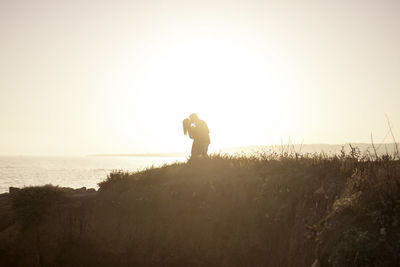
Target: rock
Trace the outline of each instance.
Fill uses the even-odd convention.
[[[9,193],[12,194],[20,190],[20,188],[14,187],[9,187]]]
[[[86,191],[86,187],[81,187],[83,188],[76,189],[75,192],[78,193],[85,193]]]
[[[75,190],[73,188],[69,187],[63,187],[60,189],[64,192],[69,192],[67,193],[72,192]]]

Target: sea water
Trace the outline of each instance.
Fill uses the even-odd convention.
[[[63,187],[82,188],[80,187],[94,188],[98,188],[97,184],[106,178],[109,173],[114,170],[133,171],[139,171],[152,166],[156,167],[175,162],[184,162],[187,158],[163,157],[92,157],[88,156],[84,157],[48,157],[14,156],[8,157],[0,156],[0,193],[8,192],[9,187],[14,187],[35,186],[49,184],[57,185]]]

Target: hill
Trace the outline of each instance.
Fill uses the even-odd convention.
[[[398,266],[400,251],[400,166],[399,161],[387,156],[373,160],[354,154],[335,156],[305,156],[281,154],[267,154],[247,157],[213,156],[209,159],[174,164],[135,173],[114,172],[104,181],[100,183],[98,192],[83,190],[71,190],[51,186],[24,188],[0,196],[0,265],[5,266],[312,266]]]

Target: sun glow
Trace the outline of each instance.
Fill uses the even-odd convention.
[[[81,155],[103,153],[132,153],[190,151],[191,140],[182,134],[182,120],[194,111],[210,125],[211,149],[252,145],[272,145],[290,142],[323,143],[370,142],[371,131],[376,141],[388,142],[384,113],[392,119],[400,118],[399,100],[399,17],[399,0],[382,5],[379,0],[361,4],[355,1],[272,1],[118,1],[22,1],[2,1],[0,5],[1,70],[0,79],[0,152],[5,155]],[[398,120],[393,122],[394,128],[400,124]]]
[[[208,38],[202,36],[191,40],[184,39],[173,42],[163,42],[163,47],[158,51],[149,53],[140,70],[133,70],[128,63],[120,65],[125,67],[119,70],[111,85],[114,94],[110,97],[111,111],[109,118],[115,128],[127,138],[137,130],[138,124],[143,125],[142,129],[149,129],[148,139],[170,140],[172,149],[179,147],[182,142],[180,123],[183,118],[191,113],[195,112],[209,124],[214,149],[230,146],[277,142],[287,132],[289,125],[294,126],[293,121],[289,121],[295,101],[300,101],[293,88],[297,86],[295,77],[289,68],[287,63],[277,56],[259,53],[256,47],[227,38]],[[142,122],[132,123],[132,114],[142,114]],[[259,125],[266,129],[274,127],[274,131],[260,131]],[[134,101],[140,97],[141,101]]]

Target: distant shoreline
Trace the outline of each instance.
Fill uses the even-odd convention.
[[[151,153],[133,154],[93,154],[87,156],[91,157],[185,157],[186,155],[185,153],[181,152],[178,152],[174,153]]]

